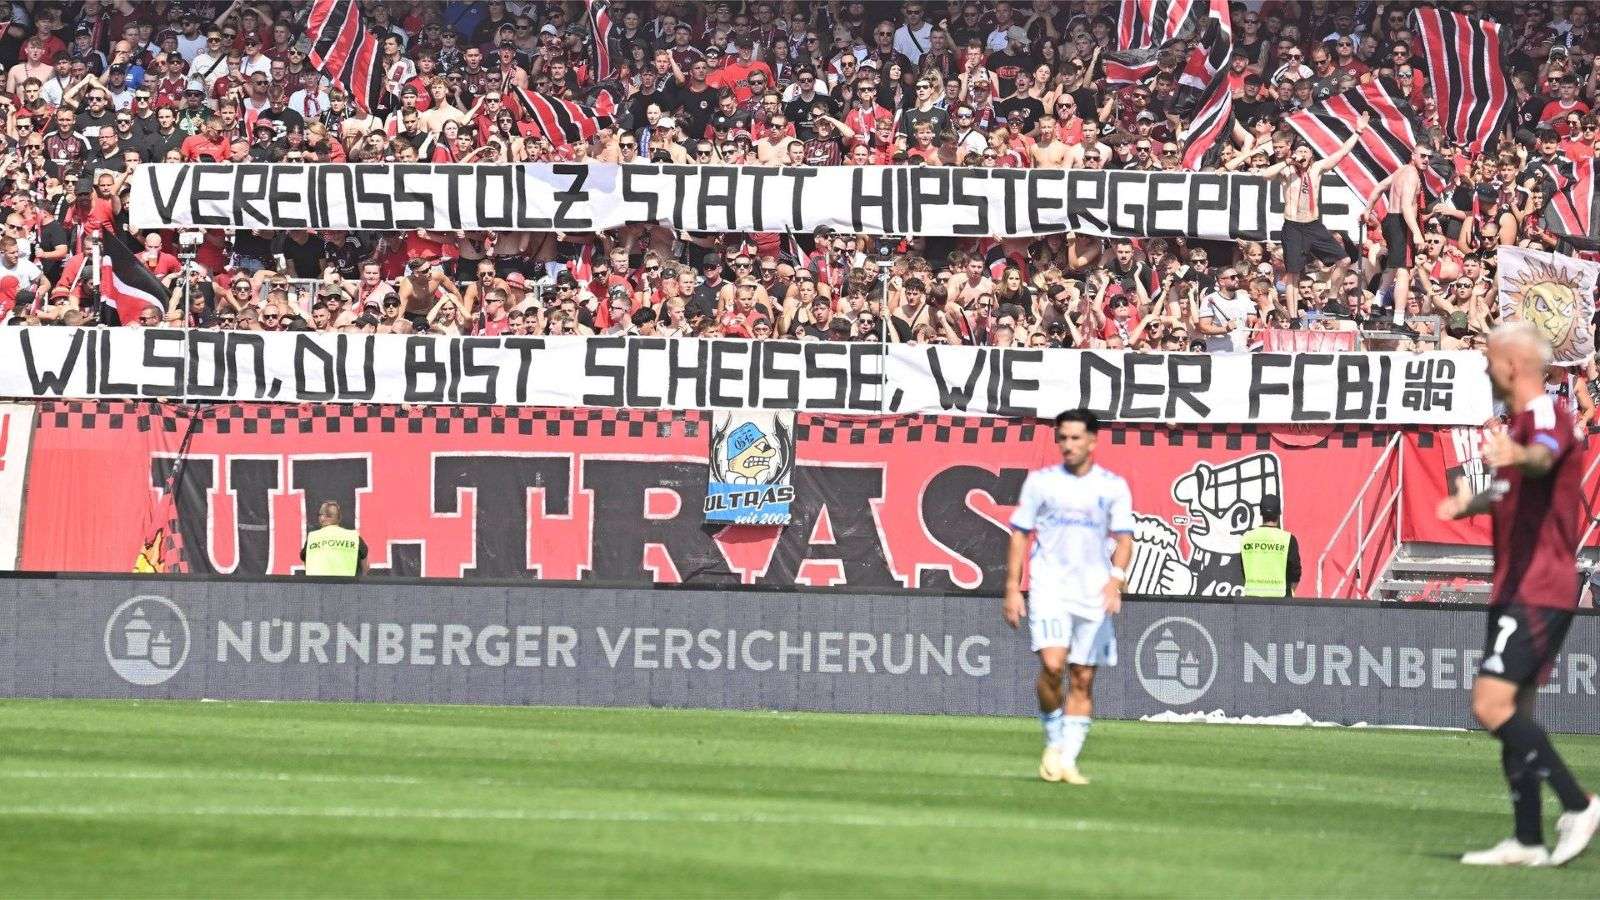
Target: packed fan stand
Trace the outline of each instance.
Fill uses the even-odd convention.
[[[1,12],[0,459],[0,774],[6,894],[305,894],[1030,894],[1060,879],[1113,895],[1456,894],[1583,893],[1600,812],[1594,578],[1600,445],[1587,440],[1600,387],[1595,365],[1599,28],[1586,4],[1291,4],[1190,0],[844,3],[280,2],[19,5]],[[1496,740],[1513,817],[1484,786]]]

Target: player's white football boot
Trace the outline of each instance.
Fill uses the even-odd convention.
[[[1060,781],[1064,783],[1075,785],[1086,785],[1090,783],[1088,779],[1084,776],[1074,767],[1070,766],[1062,767]]]
[[[1039,777],[1043,780],[1049,782],[1062,782],[1064,768],[1061,761],[1059,748],[1052,746],[1046,746],[1039,767]]]
[[[1544,846],[1528,846],[1522,844],[1514,838],[1508,838],[1493,847],[1486,850],[1467,853],[1461,857],[1462,864],[1481,866],[1526,866],[1533,867],[1549,865],[1550,855]]]
[[[1548,861],[1552,865],[1562,865],[1581,854],[1600,827],[1600,797],[1591,794],[1589,804],[1584,810],[1562,813],[1556,824],[1558,839]]]

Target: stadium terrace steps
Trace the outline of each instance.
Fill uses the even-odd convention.
[[[1374,583],[1371,596],[1375,600],[1410,602],[1417,601],[1482,603],[1488,601],[1493,572],[1491,547],[1421,542],[1406,542],[1401,545],[1380,576]]]

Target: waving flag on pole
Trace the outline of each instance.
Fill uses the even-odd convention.
[[[358,0],[315,0],[305,25],[310,46],[308,60],[312,66],[346,89],[357,106],[368,112],[384,92],[384,79],[377,37],[368,30],[363,21]]]
[[[1333,169],[1362,197],[1369,195],[1380,182],[1411,161],[1412,148],[1417,144],[1424,131],[1410,108],[1398,99],[1391,83],[1379,80],[1363,84],[1288,116],[1285,121],[1321,157],[1331,155],[1353,134],[1360,115],[1366,112],[1370,117],[1369,128],[1352,150]],[[1446,185],[1445,178],[1430,167],[1423,173],[1423,189],[1430,197],[1441,193]],[[1382,215],[1382,197],[1375,212]]]
[[[165,312],[169,293],[158,277],[147,268],[119,238],[112,237],[104,242],[101,263],[101,291],[103,303],[116,309],[120,324],[128,325],[137,321],[141,312],[150,309],[162,316]]]
[[[1446,133],[1453,142],[1478,153],[1490,145],[1508,110],[1509,86],[1502,67],[1500,25],[1429,7],[1419,7],[1413,11],[1412,24],[1421,42],[1429,76],[1429,90],[1436,101],[1440,121]]]
[[[612,74],[611,45],[613,24],[609,12],[608,0],[588,0],[587,5],[588,16],[592,25],[595,66],[594,81],[602,81]]]
[[[1198,45],[1193,48],[1180,81],[1201,90],[1199,103],[1190,126],[1182,136],[1185,143],[1183,167],[1189,170],[1198,170],[1205,156],[1219,139],[1226,139],[1232,127],[1232,94],[1226,73],[1232,53],[1231,19],[1228,0],[1210,0],[1207,22]]]

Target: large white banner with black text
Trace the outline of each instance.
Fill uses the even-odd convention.
[[[778,167],[599,163],[478,165],[428,164],[207,164],[146,164],[132,178],[131,216],[134,227],[295,228],[383,231],[420,229],[595,232],[633,223],[668,222],[674,229],[707,232],[810,232],[822,225],[853,233],[944,236],[1030,236],[1062,231],[1101,236],[1187,236],[1206,239],[1277,240],[1282,223],[1281,183],[1249,175],[1214,173],[922,167]],[[1337,177],[1328,177],[1321,192],[1324,223],[1358,240],[1362,200]]]
[[[1178,423],[1328,423],[1482,424],[1492,416],[1492,397],[1482,352],[1379,353],[1157,353],[930,346],[894,346],[885,360],[886,406],[890,411],[1049,418],[1067,409],[1088,408],[1108,419]]]
[[[1483,354],[1468,352],[1405,353],[1173,354],[816,342],[586,337],[472,337],[17,327],[0,329],[0,398],[141,398],[205,401],[530,405],[535,406],[798,410],[851,414],[920,413],[1046,418],[1083,405],[1112,420],[1175,422],[1482,424],[1492,413]]]

